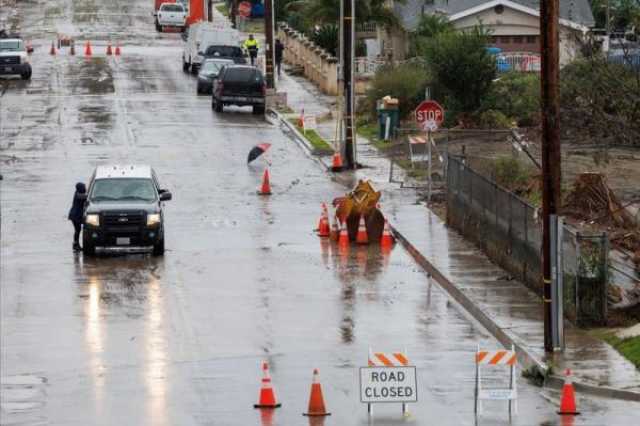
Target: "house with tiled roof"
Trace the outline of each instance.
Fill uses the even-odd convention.
[[[525,52],[540,53],[539,0],[409,0],[399,1],[389,0],[390,4],[401,24],[399,29],[391,30],[378,29],[378,40],[382,54],[386,59],[399,60],[405,59],[410,49],[411,33],[416,30],[423,15],[432,14],[440,14],[447,17],[458,30],[470,29],[479,24],[491,32],[491,41],[493,46],[501,48],[504,52]],[[559,0],[560,8],[560,58],[561,64],[567,63],[577,55],[580,41],[594,25],[594,20],[588,0]]]

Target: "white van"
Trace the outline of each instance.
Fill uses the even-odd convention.
[[[239,46],[241,39],[237,31],[229,27],[216,26],[210,22],[200,22],[190,26],[189,33],[183,52],[183,69],[185,72],[190,70],[193,74],[197,73],[204,59],[204,52],[208,46],[215,44],[220,45]]]

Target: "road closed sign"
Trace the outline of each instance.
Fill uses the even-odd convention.
[[[417,391],[416,368],[412,366],[405,366],[401,367],[360,367],[360,384],[361,402],[366,403],[402,403],[417,402]]]

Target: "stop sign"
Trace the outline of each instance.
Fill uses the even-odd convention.
[[[441,105],[435,101],[429,100],[421,102],[415,111],[416,122],[422,129],[427,127],[434,130],[441,125],[444,119],[444,110]]]
[[[247,1],[242,1],[238,6],[238,12],[241,16],[245,17],[249,17],[251,14],[252,7],[251,3]]]

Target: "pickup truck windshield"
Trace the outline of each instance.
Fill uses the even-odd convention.
[[[152,202],[156,200],[156,192],[151,179],[137,178],[120,178],[110,179],[99,179],[95,181],[91,193],[90,200],[95,202],[106,201],[111,201]]]
[[[0,41],[0,51],[4,52],[9,51],[19,51],[23,50],[22,47],[22,42],[18,40],[13,40],[9,41]]]
[[[161,11],[166,12],[184,12],[183,6],[179,4],[162,4],[160,8]]]
[[[243,53],[241,48],[234,46],[208,46],[205,52],[205,56],[210,57],[215,57],[217,56],[222,57],[243,57]]]

